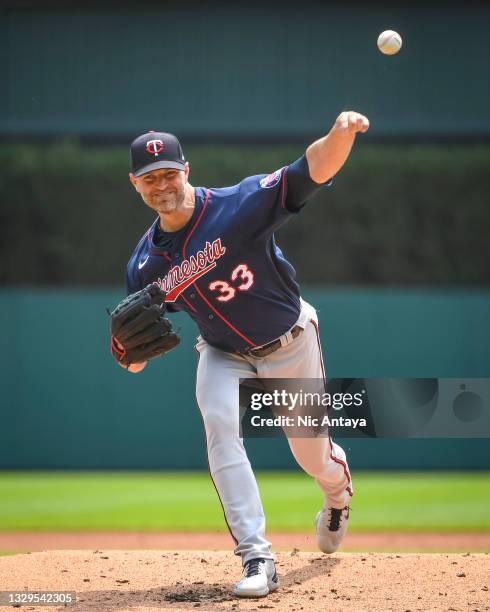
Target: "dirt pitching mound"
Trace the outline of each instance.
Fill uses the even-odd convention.
[[[293,551],[276,555],[281,588],[265,598],[247,600],[234,598],[233,585],[242,572],[239,559],[228,552],[208,551],[78,551],[62,550],[18,555],[0,558],[0,582],[2,590],[59,591],[76,591],[77,603],[68,609],[79,610],[163,610],[196,609],[211,611],[222,610],[253,610],[272,609],[289,612],[303,610],[328,611],[441,610],[489,610],[488,577],[490,573],[490,556],[486,554],[392,554],[370,553],[362,554],[340,553],[331,556]],[[25,606],[21,609],[48,611],[65,608]]]

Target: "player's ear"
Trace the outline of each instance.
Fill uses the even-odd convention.
[[[132,184],[135,188],[137,191],[137,180],[135,176],[131,173],[129,173],[129,179]]]
[[[185,164],[184,171],[186,179],[187,180],[188,180],[190,171],[190,167],[189,162],[186,162]]]

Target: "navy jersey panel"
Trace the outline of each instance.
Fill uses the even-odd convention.
[[[287,167],[270,174],[248,177],[236,186],[218,189],[195,188],[195,208],[191,218],[184,228],[172,234],[172,240],[163,240],[158,231],[158,218],[138,244],[128,264],[127,275],[129,293],[138,290],[150,283],[156,283],[167,293],[167,304],[170,310],[184,310],[195,320],[204,339],[212,345],[222,349],[242,352],[274,340],[293,326],[300,313],[300,296],[294,268],[286,259],[275,242],[274,233],[292,214],[285,206],[287,194]],[[167,248],[158,247],[156,243],[167,245]]]
[[[331,186],[333,182],[332,178],[322,183],[317,183],[310,177],[309,166],[306,155],[302,155],[299,159],[289,165],[287,177],[288,191],[285,204],[288,210],[292,212],[298,212],[303,208],[307,201],[325,186]]]
[[[138,266],[143,259],[138,255],[143,252],[144,246],[144,242],[146,239],[146,233],[145,236],[141,239],[131,257],[127,265],[126,274],[126,285],[127,293],[131,294],[142,289],[140,279],[138,273]]]

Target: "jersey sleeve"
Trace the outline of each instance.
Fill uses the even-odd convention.
[[[309,198],[325,185],[313,182],[310,176],[306,158],[304,155],[289,166],[285,166],[268,175],[256,175],[243,180],[238,186],[237,218],[235,220],[235,227],[253,238],[258,239],[266,238],[273,234],[292,214],[299,212]]]
[[[287,184],[286,177],[288,168],[287,166],[268,174],[251,176],[245,179],[229,192],[233,209],[233,225],[236,230],[252,239],[260,239],[269,236],[283,224],[291,215],[285,204],[287,192]]]
[[[311,197],[312,197],[324,187],[332,185],[333,179],[330,179],[324,183],[317,183],[310,177],[308,162],[306,156],[302,155],[299,159],[294,162],[288,167],[287,178],[287,196],[285,202],[286,208],[291,212],[296,213],[300,211]]]

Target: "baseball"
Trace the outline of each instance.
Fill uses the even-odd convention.
[[[377,41],[377,45],[379,49],[383,54],[388,55],[393,55],[399,52],[402,46],[402,39],[400,35],[395,31],[391,30],[387,30],[382,32],[379,36]]]

